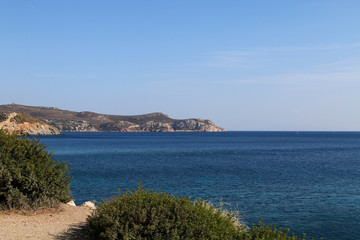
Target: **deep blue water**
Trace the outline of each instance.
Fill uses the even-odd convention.
[[[232,208],[243,212],[244,221],[248,223],[256,222],[261,215],[265,223],[274,223],[278,226],[288,227],[297,234],[304,232],[309,236],[331,240],[349,240],[360,239],[360,132],[354,132],[280,132],[227,132],[223,133],[67,133],[62,136],[39,137],[56,155],[55,159],[71,163],[73,178],[71,188],[77,204],[90,200],[106,199],[118,193],[118,187],[122,190],[136,188],[139,180],[143,181],[143,186],[150,189],[166,191],[172,194],[190,196],[194,199],[200,197],[217,204],[221,201],[231,204]]]

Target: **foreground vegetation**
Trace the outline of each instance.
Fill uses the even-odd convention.
[[[53,207],[62,202],[66,202],[70,200],[70,172],[69,165],[63,162],[53,161],[53,155],[46,151],[46,146],[35,139],[21,138],[13,134],[8,134],[6,131],[0,130],[0,210],[6,210],[16,209],[23,210],[34,210],[45,207]]]

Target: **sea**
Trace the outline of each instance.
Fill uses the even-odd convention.
[[[306,233],[308,237],[327,240],[353,240],[360,239],[360,132],[231,132],[223,132],[127,133],[65,133],[59,136],[40,136],[40,140],[47,145],[47,151],[53,151],[54,159],[70,163],[72,179],[71,188],[76,204],[94,200],[98,203],[127,190],[136,189],[140,180],[145,189],[167,192],[177,196],[188,196],[192,199],[202,198],[217,206],[241,213],[242,221],[250,226],[262,217],[263,223],[274,224],[278,227],[290,228],[291,232],[297,234]]]

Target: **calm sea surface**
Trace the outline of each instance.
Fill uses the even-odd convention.
[[[72,164],[72,192],[77,204],[90,200],[106,199],[117,194],[119,187],[122,191],[136,187],[140,179],[146,188],[165,191],[173,194],[190,196],[194,199],[200,197],[218,205],[220,201],[231,204],[230,208],[243,212],[244,221],[250,224],[258,221],[258,217],[262,216],[265,223],[274,223],[278,226],[288,227],[297,234],[304,232],[309,236],[331,240],[351,240],[360,239],[360,132],[355,132],[268,132],[227,132],[223,133],[67,133],[62,136],[39,137],[55,153],[55,158]]]

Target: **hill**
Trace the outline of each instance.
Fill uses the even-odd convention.
[[[70,131],[75,132],[157,132],[195,131],[204,132],[214,132],[225,131],[225,129],[217,126],[210,120],[198,119],[193,118],[181,120],[173,119],[162,113],[154,113],[139,115],[128,116],[120,115],[110,115],[91,112],[77,112],[59,109],[52,107],[42,107],[28,106],[16,104],[10,104],[6,105],[0,105],[0,111],[8,111],[23,113],[40,120],[64,132]]]
[[[8,111],[0,111],[0,129],[5,129],[11,133],[15,132],[16,134],[23,135],[57,135],[61,132],[56,128],[35,118],[23,113]]]

